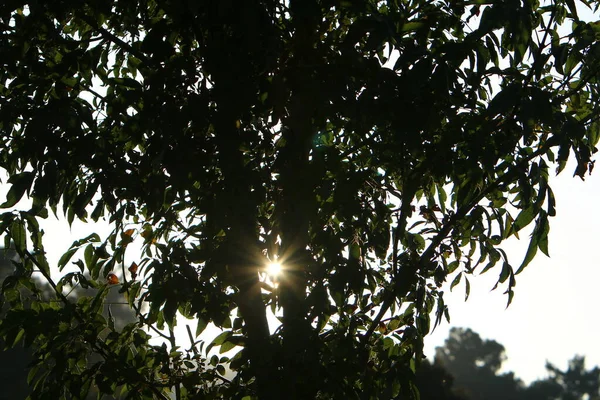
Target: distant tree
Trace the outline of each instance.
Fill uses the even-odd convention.
[[[524,389],[524,398],[532,400],[561,400],[561,396],[563,392],[563,388],[557,381],[550,379],[545,379],[543,380],[538,380],[531,383],[528,387]]]
[[[449,371],[444,368],[440,365],[435,363],[430,363],[427,359],[418,366],[416,373],[416,385],[419,391],[421,400],[470,400],[466,395],[460,393],[460,390],[454,387],[454,378]]]
[[[454,385],[456,389],[467,395],[469,399],[476,400],[515,399],[519,398],[522,382],[515,378],[513,373],[498,374],[505,359],[504,346],[493,340],[482,340],[478,334],[469,329],[457,328],[452,328],[444,346],[436,348],[435,364],[445,369],[454,379]]]
[[[567,371],[562,371],[550,363],[545,366],[548,371],[550,376],[546,379],[533,382],[526,390],[527,399],[536,400],[600,400],[600,368],[597,366],[590,370],[586,370],[585,365],[585,357],[581,356],[575,356],[568,364]]]
[[[598,9],[600,1],[538,0],[1,0],[0,5],[0,166],[10,185],[0,218],[0,233],[13,241],[20,260],[17,275],[1,288],[11,307],[0,324],[0,335],[8,345],[20,339],[47,361],[34,394],[51,400],[85,396],[94,383],[107,395],[123,385],[133,398],[324,399],[415,397],[414,370],[422,358],[424,337],[448,312],[442,293],[443,282],[463,283],[468,297],[471,273],[498,268],[498,281],[512,301],[516,276],[539,251],[548,254],[549,219],[557,213],[549,179],[551,170],[563,171],[570,156],[576,161],[575,175],[583,178],[591,171],[600,131],[600,24],[582,21],[578,8]],[[54,266],[47,258],[39,222],[51,212],[64,216],[66,223],[108,221],[113,230],[106,238],[95,234],[79,239]],[[102,313],[103,298],[117,286],[138,318],[119,332]],[[60,302],[23,304],[17,293],[41,274]],[[502,248],[503,241],[531,227],[525,259],[514,265]],[[99,295],[71,303],[62,289],[73,284],[91,286]],[[174,326],[185,317],[195,321],[189,336],[177,339]],[[267,276],[267,261],[283,262],[283,272],[277,279]],[[210,322],[224,331],[208,344],[202,333]],[[493,376],[496,360],[474,370]],[[86,363],[92,352],[103,360],[92,368]],[[165,341],[165,346],[153,346],[149,332]],[[227,367],[238,372],[232,381],[225,376]],[[232,358],[219,354],[236,348],[240,351]],[[133,254],[130,244],[136,240],[143,248]],[[73,260],[77,270],[66,273]],[[114,270],[126,269],[116,280]],[[137,264],[122,267],[132,257]]]
[[[423,369],[417,369],[417,380],[420,390],[430,398],[447,398],[449,389],[451,394],[457,394],[471,400],[493,400],[497,399],[518,400],[600,400],[600,367],[586,370],[584,357],[576,356],[570,361],[566,371],[562,371],[549,363],[545,366],[549,373],[549,378],[532,382],[529,386],[524,386],[522,382],[511,373],[497,374],[505,358],[504,346],[493,340],[482,340],[478,334],[469,329],[459,328],[452,328],[444,346],[436,348],[435,363],[423,363]]]

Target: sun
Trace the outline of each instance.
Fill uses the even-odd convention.
[[[277,262],[269,262],[266,267],[266,271],[269,276],[275,277],[281,274],[282,270],[282,266],[281,263]]]

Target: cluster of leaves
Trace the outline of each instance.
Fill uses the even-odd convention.
[[[56,315],[46,311],[35,315],[41,318],[36,327],[28,326],[25,330],[13,329],[19,325],[19,313],[11,313],[5,322],[6,331],[4,337],[14,343],[13,347],[10,351],[0,352],[0,366],[3,373],[7,373],[2,382],[5,394],[11,398],[26,398],[29,393],[35,398],[43,393],[61,398],[61,394],[71,393],[75,398],[96,399],[98,393],[111,393],[110,399],[127,398],[133,385],[121,385],[125,380],[117,374],[123,370],[115,369],[115,363],[105,362],[107,358],[96,352],[92,352],[94,342],[86,342],[90,347],[81,349],[81,331],[75,332],[64,345],[61,353],[56,353],[51,357],[47,357],[48,338],[59,336],[50,329],[61,322],[55,320]],[[111,349],[119,349],[119,363],[131,356],[120,343],[132,342],[137,344],[136,351],[142,353],[135,356],[138,367],[138,371],[151,374],[154,363],[158,365],[166,358],[164,346],[144,348],[149,336],[141,330],[132,333],[137,318],[134,311],[130,309],[116,286],[84,289],[76,283],[68,292],[69,307],[64,308],[56,297],[53,289],[43,282],[35,280],[34,291],[21,289],[18,294],[21,298],[22,303],[30,304],[43,303],[47,305],[45,310],[58,310],[67,314],[83,302],[88,304],[91,296],[94,300],[94,309],[91,313],[99,320],[96,325],[102,329],[98,334]],[[15,277],[11,272],[15,258],[9,255],[13,250],[7,249],[0,254],[8,253],[7,258],[0,258],[0,283],[7,281],[5,288],[14,287],[10,282]],[[203,368],[195,370],[193,379],[200,379],[200,385],[210,381],[215,377],[216,371],[202,372]],[[8,302],[0,314],[1,319],[5,317],[4,312],[15,308]],[[70,371],[74,368],[87,372],[70,377]],[[71,386],[65,389],[55,385],[56,380]],[[192,359],[188,357],[186,362],[190,368],[199,357]],[[167,381],[168,374],[163,372],[159,377],[163,382]],[[67,365],[67,371],[57,368],[57,364]],[[97,300],[104,297],[104,306]],[[62,324],[62,329],[68,328],[67,324]],[[63,341],[68,335],[63,331]],[[28,339],[24,336],[25,332],[29,333]],[[77,348],[69,348],[73,343]],[[8,294],[15,292],[7,290]],[[79,309],[86,310],[86,306]]]
[[[2,287],[11,308],[0,327],[5,343],[41,341],[40,355],[61,385],[54,398],[82,395],[92,380],[107,394],[122,384],[131,398],[165,397],[169,389],[178,397],[343,398],[416,397],[413,375],[434,313],[436,324],[448,313],[440,288],[451,275],[455,286],[470,275],[501,265],[498,283],[504,285],[510,302],[517,273],[526,267],[538,250],[548,254],[549,217],[555,214],[553,194],[548,184],[549,165],[556,161],[559,173],[573,153],[581,179],[592,168],[598,135],[600,24],[581,21],[574,1],[493,0],[480,2],[408,0],[187,1],[183,0],[38,1],[16,0],[0,4],[0,163],[11,184],[1,217],[0,230],[21,256],[16,277]],[[95,235],[76,241],[58,263],[61,269],[73,259],[80,270],[53,281],[38,220],[61,207],[68,222],[107,219],[115,229],[105,240]],[[118,284],[139,319],[119,332],[99,311],[109,284]],[[48,280],[64,304],[22,303],[19,289],[30,286],[36,270]],[[534,222],[526,258],[515,271],[499,244]],[[190,351],[183,353],[173,333],[178,315],[199,320]],[[70,304],[61,290],[69,282],[99,289],[97,296]],[[274,287],[263,279],[266,259],[283,261],[286,271]],[[225,331],[209,346],[199,336],[210,322]],[[136,239],[144,244],[127,273],[125,251]],[[223,351],[243,346],[234,359],[213,357],[207,351],[216,346]],[[165,346],[150,346],[144,327],[165,339]],[[92,350],[104,359],[91,369],[84,359]],[[270,308],[281,324],[273,333],[267,319]],[[39,383],[35,390],[40,396],[56,389]],[[232,382],[225,378],[226,366],[238,372]],[[596,10],[598,2],[582,0],[579,5]]]

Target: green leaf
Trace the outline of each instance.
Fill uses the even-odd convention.
[[[422,22],[415,21],[413,22],[409,22],[402,25],[402,32],[408,32],[415,31],[425,26]]]
[[[71,248],[71,249],[64,253],[61,257],[58,262],[58,267],[62,272],[62,270],[67,264],[71,259],[75,253],[80,249],[78,248]]]
[[[458,267],[459,265],[459,261],[455,260],[456,261],[453,261],[449,264],[448,265],[446,269],[446,272],[449,274],[453,273]]]
[[[208,323],[204,318],[200,317],[198,320],[196,330],[196,337],[200,335],[205,329],[207,327]]]
[[[536,213],[534,207],[530,206],[520,212],[513,224],[511,234],[514,234],[518,232],[523,228],[529,225],[535,217]]]
[[[503,265],[499,278],[499,283],[504,283],[506,280],[511,274],[512,269],[510,265],[506,262],[504,262]]]
[[[80,269],[80,271],[83,273],[85,269],[85,266],[82,260],[77,260],[71,263],[75,265]]]
[[[550,228],[546,214],[542,212],[540,216],[540,219],[538,223],[538,227],[536,231],[537,240],[539,249],[548,257],[550,257],[549,253],[548,244],[548,236]]]
[[[450,288],[451,292],[453,288],[460,283],[463,274],[461,271],[453,280],[451,284]]]
[[[349,255],[351,259],[355,259],[355,260],[359,259],[361,254],[361,250],[359,245],[355,243],[350,244],[350,248]]]
[[[223,353],[227,352],[236,347],[236,344],[233,343],[229,341],[225,341],[220,347],[219,354],[223,354]]]
[[[95,251],[94,252],[94,248],[92,244],[90,244],[85,248],[84,255],[84,260],[87,268],[90,270],[92,269],[93,260]]]
[[[84,238],[74,241],[69,250],[63,254],[59,260],[58,267],[61,271],[63,269],[73,256],[82,246],[86,244],[100,241],[99,234],[93,233]],[[90,252],[94,249],[90,249],[88,245],[84,252],[84,257],[87,265],[89,269],[91,265],[91,258]]]
[[[493,98],[489,104],[487,111],[492,118],[499,114],[502,115],[508,114],[517,103],[521,89],[519,85],[515,84],[511,84],[511,85],[501,91]]]
[[[539,245],[540,236],[539,231],[540,225],[538,220],[530,241],[525,257],[522,263],[515,273],[517,275],[523,271],[526,268],[536,255]],[[547,237],[544,238],[547,240]]]
[[[35,173],[31,172],[22,172],[14,175],[9,178],[8,182],[13,184],[12,185],[7,194],[7,199],[0,207],[1,208],[9,208],[15,206],[21,199],[25,193],[25,192],[29,190],[32,184],[35,177]]]
[[[547,190],[547,207],[548,205],[547,214],[550,216],[554,216],[556,215],[556,211],[555,207],[556,203],[555,199],[554,194],[550,187],[548,187]]]
[[[170,299],[168,298],[164,305],[163,312],[163,316],[165,321],[169,326],[172,330],[177,323],[176,317],[176,313],[178,308],[178,302],[174,299]]]
[[[27,246],[26,239],[26,230],[23,221],[15,219],[11,224],[10,235],[14,243],[14,245],[18,252],[21,252],[25,250]]]
[[[15,336],[13,341],[10,347],[14,347],[20,342],[23,337],[25,333],[25,330],[23,329],[19,329],[17,335]]]
[[[224,331],[213,339],[212,343],[215,345],[220,345],[224,343],[232,334],[232,332],[230,331]]]
[[[206,352],[209,353],[211,349],[215,346],[220,346],[224,343],[232,336],[232,332],[230,331],[224,331],[216,337],[213,340],[207,347]]]

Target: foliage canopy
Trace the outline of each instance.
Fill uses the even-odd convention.
[[[406,0],[188,1],[184,0],[10,0],[0,4],[0,162],[10,184],[0,228],[20,256],[16,275],[6,280],[1,291],[11,308],[0,326],[5,343],[36,344],[35,365],[44,364],[43,372],[31,375],[36,382],[33,397],[83,397],[92,384],[107,394],[121,386],[129,398],[201,398],[410,398],[416,396],[413,380],[415,365],[422,357],[423,338],[448,312],[443,300],[442,283],[464,281],[469,295],[469,275],[496,267],[510,303],[516,276],[539,251],[548,254],[549,217],[555,215],[554,198],[548,182],[550,164],[562,171],[571,155],[577,160],[575,174],[583,178],[592,168],[598,135],[600,22],[583,22],[577,12],[599,7],[595,1],[556,0],[541,4],[534,0],[444,1]],[[47,217],[50,210],[71,222],[108,220],[115,229],[106,239],[94,234],[77,241],[52,269],[45,255],[38,219]],[[104,294],[115,283],[138,315],[139,321],[120,330],[100,314]],[[499,244],[532,223],[533,229],[524,261],[513,266]],[[37,290],[30,276],[37,271],[50,282],[61,302],[22,304],[21,289]],[[98,295],[70,304],[62,287],[76,284],[98,288]],[[172,332],[181,317],[197,319],[197,325],[183,341]],[[285,272],[275,281],[263,273],[267,259],[282,261]],[[204,343],[201,334],[209,322],[224,330],[212,343]],[[125,251],[136,241],[144,246],[126,272]],[[212,356],[211,347],[224,351],[242,347],[234,358]],[[72,261],[78,268],[58,278],[54,267],[65,268]],[[164,345],[151,344],[148,330],[164,339]],[[103,361],[88,366],[89,353],[99,353]],[[270,328],[268,318],[275,313],[279,325]],[[237,372],[230,380],[225,367]]]

